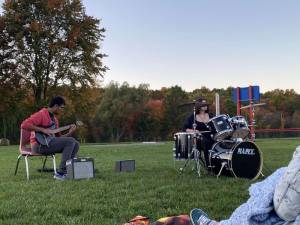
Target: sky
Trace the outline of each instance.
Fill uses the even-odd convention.
[[[110,69],[105,75],[103,82],[104,86],[113,80],[121,84],[125,81],[132,85],[149,84],[151,89],[156,89],[178,85],[188,92],[203,86],[210,88],[245,87],[249,85],[259,85],[262,92],[275,89],[294,89],[300,94],[300,15],[299,11],[300,1],[296,0],[281,1],[277,0],[184,0],[82,0],[88,15],[101,19],[100,26],[106,29],[106,36],[101,45],[101,51],[109,56],[103,61]]]

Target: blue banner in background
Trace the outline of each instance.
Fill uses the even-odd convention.
[[[251,99],[249,99],[249,87],[241,87],[240,90],[240,101],[250,101]],[[253,86],[251,87],[252,89],[252,101],[256,102],[260,101],[260,93],[259,86]],[[233,88],[232,93],[232,99],[236,104],[237,102],[237,88]]]

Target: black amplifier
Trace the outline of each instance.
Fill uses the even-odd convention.
[[[116,161],[115,167],[115,171],[120,172],[131,172],[135,171],[135,160],[123,160],[119,161]]]
[[[67,160],[66,164],[67,172],[67,179],[88,179],[93,178],[95,177],[94,172],[94,162],[93,158],[75,158],[73,159]]]

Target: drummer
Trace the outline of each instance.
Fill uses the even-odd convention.
[[[201,142],[200,140],[197,144],[197,148],[201,148],[204,152],[205,164],[208,169],[209,163],[209,150],[211,150],[212,146],[214,143],[213,139],[212,139],[210,131],[207,125],[208,121],[213,117],[213,114],[209,113],[209,106],[210,104],[204,99],[201,98],[196,101],[195,106],[195,126],[196,124],[195,130],[196,132],[209,131],[207,132],[203,132],[202,135]],[[193,126],[194,122],[194,113],[192,113],[186,120],[182,129],[186,132],[194,132]]]

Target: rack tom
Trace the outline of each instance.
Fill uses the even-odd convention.
[[[222,140],[223,140],[231,135],[233,131],[233,129],[229,121],[229,117],[227,115],[223,114],[223,115],[216,116],[210,119],[208,123],[207,124],[213,136],[213,139],[217,141]]]
[[[232,137],[235,138],[240,138],[244,139],[249,135],[250,131],[249,127],[248,129],[248,124],[246,120],[243,116],[235,116],[231,118],[231,124],[233,128]]]

